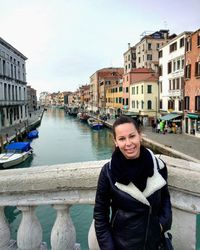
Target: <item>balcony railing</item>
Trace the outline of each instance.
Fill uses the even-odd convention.
[[[94,200],[98,176],[101,168],[107,160],[102,161],[96,161],[49,166],[44,166],[24,169],[19,169],[1,170],[0,181],[0,250],[12,249],[25,250],[41,250],[47,249],[46,244],[42,242],[42,228],[38,219],[35,213],[35,208],[39,205],[52,205],[57,214],[50,236],[51,250],[71,250],[80,249],[80,245],[76,241],[76,231],[70,216],[69,207],[75,204],[94,204]],[[200,237],[195,227],[195,217],[200,211],[200,164],[164,156],[162,157],[168,165],[169,179],[169,183],[173,208],[175,211],[173,219],[174,226],[173,230],[175,249],[183,249],[181,250],[195,249],[195,234]],[[4,206],[16,206],[22,213],[22,218],[17,233],[17,240],[10,239],[10,230],[4,215]],[[89,249],[92,250],[99,248],[95,245],[94,232],[91,227],[89,238]],[[187,237],[182,233],[187,231]],[[190,230],[188,230],[188,223],[190,223]]]
[[[169,95],[169,97],[178,97],[182,99],[183,97],[183,90],[182,89],[179,89],[175,90],[170,90],[168,91]]]
[[[29,102],[26,100],[0,100],[0,106],[12,106],[21,105],[25,105]]]

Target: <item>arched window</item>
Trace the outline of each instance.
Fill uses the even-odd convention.
[[[152,109],[152,102],[153,101],[149,100],[147,102],[147,109]]]

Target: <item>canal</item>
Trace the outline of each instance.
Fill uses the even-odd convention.
[[[34,153],[33,157],[17,167],[23,168],[39,166],[60,164],[74,162],[79,162],[97,160],[109,159],[113,149],[112,137],[111,130],[106,128],[98,131],[93,130],[85,123],[79,121],[78,119],[65,114],[64,110],[53,108],[47,110],[44,114],[41,124],[38,128],[39,133],[39,137],[31,142],[31,146],[33,147]],[[76,229],[76,241],[81,244],[81,250],[88,250],[87,237],[88,232],[92,219],[93,207],[90,205],[75,205],[70,208],[70,213]],[[50,234],[56,216],[55,211],[51,206],[40,206],[36,208],[36,213],[39,219],[43,229],[43,241],[47,242],[49,250],[50,248]],[[5,213],[11,227],[12,238],[16,239],[17,229],[21,219],[21,215],[15,207],[7,207]]]

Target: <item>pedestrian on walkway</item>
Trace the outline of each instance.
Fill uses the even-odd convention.
[[[160,133],[160,123],[158,121],[157,126],[157,133]]]
[[[141,133],[137,122],[130,118],[125,116],[121,116],[113,123],[113,135],[116,148],[112,155],[111,161],[104,165],[99,176],[95,202],[94,213],[95,227],[97,239],[101,250],[116,250],[139,249],[153,250],[164,249],[163,244],[164,232],[170,229],[172,221],[172,215],[170,197],[167,184],[167,172],[166,165],[149,150],[141,145]]]

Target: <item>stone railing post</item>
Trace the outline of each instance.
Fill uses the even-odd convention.
[[[0,207],[0,249],[3,250],[10,249],[8,248],[10,244],[10,230],[5,218],[4,211],[4,207]]]
[[[76,239],[76,233],[75,228],[71,219],[71,217],[69,211],[69,205],[53,205],[57,212],[57,217],[53,226],[51,234],[51,244],[52,250],[70,250],[79,249],[77,248]]]
[[[19,206],[18,209],[22,211],[22,218],[17,234],[17,242],[18,250],[39,250],[42,244],[42,229],[39,221],[35,214],[35,207],[33,206]]]

